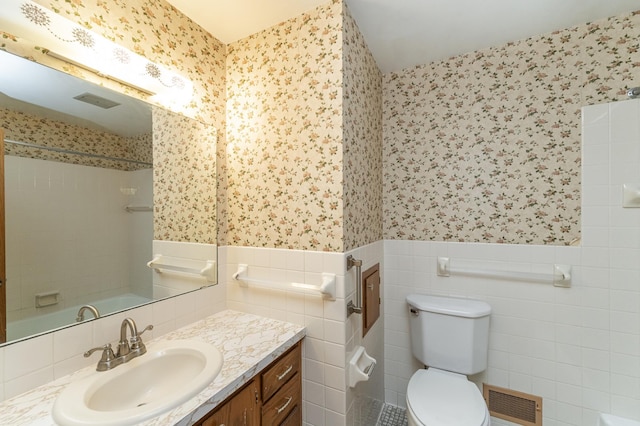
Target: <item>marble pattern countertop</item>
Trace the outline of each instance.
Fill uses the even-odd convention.
[[[197,395],[178,407],[143,423],[143,425],[164,426],[173,424],[182,426],[191,425],[201,418],[297,342],[304,337],[306,329],[302,326],[230,310],[227,310],[211,316],[163,336],[146,342],[149,347],[159,341],[187,339],[203,341],[215,345],[223,355],[224,361],[221,372],[211,384]],[[54,425],[51,412],[56,397],[71,382],[95,373],[95,366],[80,369],[74,373],[0,403],[0,425]]]

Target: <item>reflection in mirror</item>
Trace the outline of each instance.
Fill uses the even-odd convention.
[[[6,289],[6,307],[0,306],[7,319],[7,342],[75,323],[82,305],[93,305],[101,316],[150,302],[154,299],[151,269],[146,266],[153,256],[153,153],[152,114],[155,128],[163,128],[158,117],[171,117],[172,121],[194,122],[137,100],[5,52],[0,52],[0,126],[5,132],[5,209],[7,282]],[[84,320],[95,317],[95,309],[83,309]]]

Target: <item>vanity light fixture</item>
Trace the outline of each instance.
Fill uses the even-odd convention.
[[[190,80],[127,49],[69,20],[30,0],[2,0],[2,8],[0,8],[0,30],[29,41],[45,49],[52,56],[92,71],[100,75],[118,81],[154,96],[150,99],[168,106],[182,107],[192,99],[193,85]]]

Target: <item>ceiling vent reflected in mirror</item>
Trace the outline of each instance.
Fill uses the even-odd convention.
[[[120,103],[101,97],[97,95],[86,92],[80,95],[74,97],[73,99],[93,105],[105,109],[109,109],[121,105]]]

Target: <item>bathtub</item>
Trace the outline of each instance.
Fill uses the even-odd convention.
[[[79,310],[82,305],[78,305],[53,312],[9,322],[7,324],[7,340],[10,341],[41,333],[76,323],[76,318]],[[96,307],[102,316],[104,315],[123,310],[146,303],[152,300],[135,294],[129,293],[93,302],[92,305]],[[91,312],[85,312],[85,319],[93,318]]]

